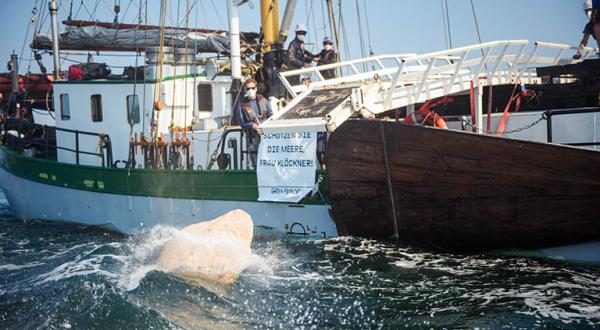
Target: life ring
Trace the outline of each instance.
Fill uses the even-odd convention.
[[[454,98],[450,97],[446,97],[436,102],[430,100],[423,104],[420,109],[415,112],[411,115],[408,115],[404,118],[403,123],[408,124],[416,124],[416,122],[439,128],[446,129],[448,128],[446,123],[443,117],[432,111],[429,109],[441,104],[449,104],[454,102]],[[417,120],[417,116],[420,118]]]
[[[448,128],[446,123],[443,117],[432,111],[426,108],[420,109],[412,115],[408,115],[404,118],[403,123],[408,124],[415,124],[415,120],[418,115],[421,119],[419,121],[430,126],[444,129]]]

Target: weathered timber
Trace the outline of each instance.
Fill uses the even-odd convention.
[[[389,121],[383,122],[400,240],[464,252],[473,252],[500,249],[549,247],[600,240],[600,152],[556,145],[515,140],[455,131],[408,125]],[[332,134],[328,144],[327,163],[332,214],[340,234],[388,240],[394,232],[389,195],[386,184],[384,158],[378,121],[350,120]]]
[[[589,79],[598,79],[600,76],[600,59],[590,59],[574,64],[560,65],[536,68],[537,75],[541,77],[545,76],[553,78],[566,76],[567,77],[571,77]]]

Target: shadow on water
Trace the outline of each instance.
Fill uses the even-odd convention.
[[[520,257],[485,255],[465,256],[431,252],[362,239],[344,238],[317,241],[256,239],[251,247],[256,256],[234,284],[226,286],[195,281],[159,271],[153,266],[162,245],[178,231],[167,227],[128,237],[100,229],[62,223],[14,220],[7,206],[0,201],[0,328],[199,328],[203,329],[296,328],[472,328],[523,327],[590,328],[600,326],[600,267],[576,265]]]

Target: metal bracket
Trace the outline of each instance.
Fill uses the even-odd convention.
[[[354,88],[353,90],[352,88],[351,100],[352,108],[353,108],[355,112],[359,112],[363,107],[364,97],[363,98],[363,93],[361,88]]]

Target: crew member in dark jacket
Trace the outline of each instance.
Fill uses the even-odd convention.
[[[585,27],[583,31],[583,37],[580,43],[579,48],[577,52],[573,57],[576,61],[582,57],[582,53],[584,49],[587,45],[589,40],[590,35],[596,38],[594,31],[593,10],[592,0],[585,0],[583,8],[584,12],[589,19],[589,20]]]
[[[331,64],[337,62],[337,55],[333,47],[333,43],[329,37],[325,37],[323,41],[323,48],[318,56],[319,59],[317,64],[318,66],[323,65]],[[335,69],[329,69],[327,70],[321,70],[320,72],[325,79],[330,79],[335,78]]]
[[[256,166],[258,148],[260,141],[260,136],[257,130],[260,123],[272,116],[272,110],[271,105],[267,98],[257,93],[257,81],[249,77],[244,83],[244,87],[245,93],[243,98],[237,107],[238,117],[240,121],[240,126],[244,129],[247,140],[247,146],[251,163],[247,163],[247,167],[254,169]]]
[[[311,62],[315,59],[315,56],[309,52],[305,50],[304,45],[304,39],[307,33],[306,27],[302,24],[298,24],[296,27],[296,37],[293,39],[288,48],[288,53],[287,66],[288,70],[294,70],[309,67]],[[289,76],[288,81],[293,85],[298,85],[300,82],[300,76]]]
[[[594,35],[598,44],[599,49],[600,47],[600,0],[592,0],[592,6],[591,19],[593,23],[594,21]],[[600,53],[598,53],[599,58],[600,57]]]

